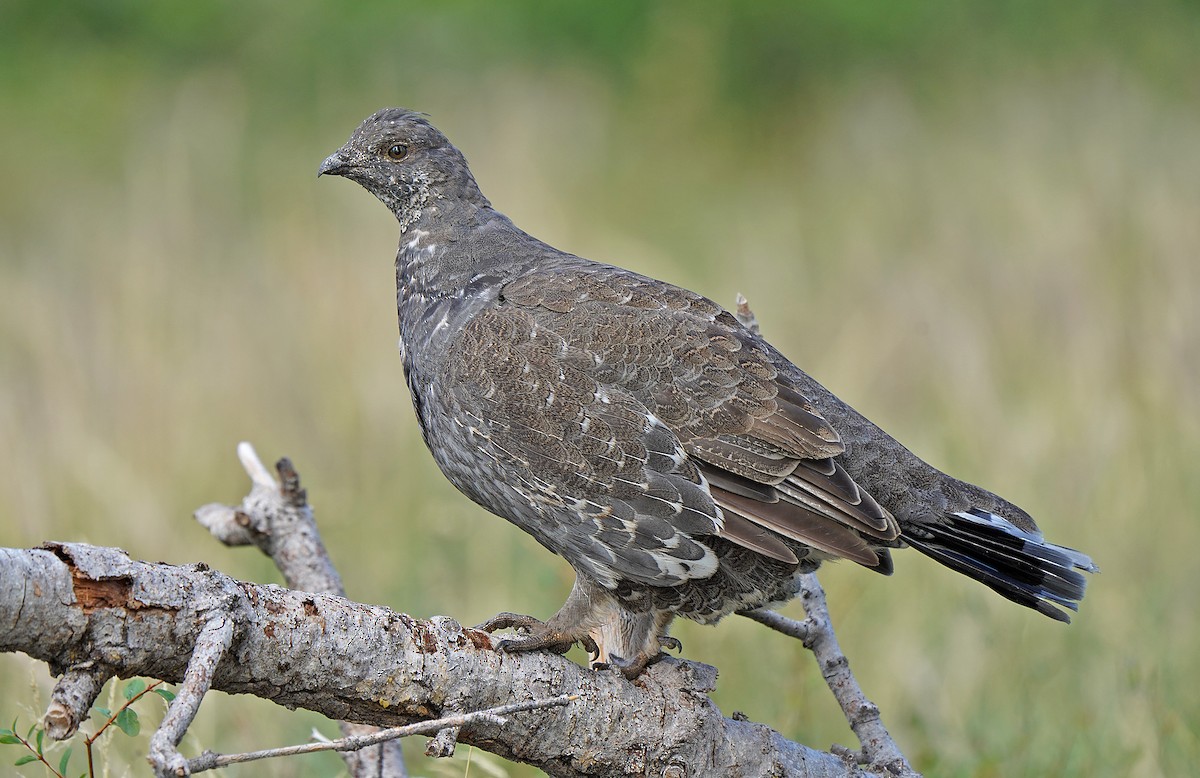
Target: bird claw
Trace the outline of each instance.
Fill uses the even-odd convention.
[[[513,629],[529,634],[536,628],[545,628],[545,623],[533,617],[509,612],[501,612],[484,622],[474,627],[475,630],[491,633],[503,629]]]
[[[598,661],[590,663],[591,670],[599,671],[609,670],[618,672],[628,680],[634,681],[648,666],[667,657],[662,653],[651,654],[643,653],[631,660],[615,655],[610,654],[605,661]]]
[[[593,638],[589,635],[583,635],[576,640],[582,648],[591,656],[599,656],[600,650]]]
[[[614,670],[619,672],[629,680],[634,680],[648,667],[668,657],[663,651],[670,650],[677,651],[682,650],[682,643],[676,638],[666,635],[658,637],[659,651],[653,654],[646,652],[638,654],[634,659],[629,660],[617,655],[609,654],[605,661],[593,661],[590,666],[594,670]]]
[[[475,627],[476,630],[491,633],[504,629],[511,629],[517,632],[516,636],[503,638],[493,641],[494,650],[513,653],[546,649],[558,654],[565,654],[574,644],[579,643],[592,654],[599,653],[596,644],[588,635],[577,636],[554,628],[545,622],[530,616],[505,612],[497,615]]]

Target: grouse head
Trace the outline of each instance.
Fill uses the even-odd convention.
[[[324,160],[318,170],[318,176],[327,174],[341,176],[357,182],[384,203],[400,221],[402,230],[406,230],[420,219],[425,209],[436,206],[438,201],[487,203],[480,192],[463,156],[438,129],[432,126],[422,114],[402,108],[386,108],[368,117],[353,133],[343,146]]]

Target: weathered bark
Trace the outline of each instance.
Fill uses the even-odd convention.
[[[458,739],[506,757],[536,765],[551,775],[824,776],[858,774],[857,768],[841,758],[790,742],[764,725],[724,718],[707,696],[716,678],[712,667],[667,659],[653,666],[633,684],[614,672],[594,672],[549,653],[507,654],[493,651],[489,635],[461,627],[450,619],[417,620],[384,607],[359,604],[334,595],[310,593],[238,581],[199,564],[184,567],[134,561],[118,549],[54,543],[35,550],[0,549],[0,651],[21,651],[48,663],[55,674],[87,668],[95,675],[148,676],[180,683],[202,635],[227,632],[229,651],[205,649],[212,664],[211,688],[263,697],[289,708],[303,707],[339,719],[385,727],[515,702],[574,694],[579,699],[563,707],[536,710],[463,726]]]
[[[290,589],[347,596],[341,578],[327,553],[298,475],[288,459],[283,459],[277,464],[278,482],[267,470],[250,444],[242,442],[238,447],[238,456],[252,483],[251,490],[238,510],[220,503],[207,505],[195,511],[195,517],[215,538],[229,546],[254,545],[275,563]],[[368,749],[339,752],[350,774],[355,778],[408,778],[399,740],[390,740]],[[338,725],[344,738],[365,737],[377,731],[374,727],[343,721]]]

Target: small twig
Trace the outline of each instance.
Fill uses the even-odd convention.
[[[234,633],[234,620],[227,614],[222,613],[213,617],[201,632],[187,666],[184,678],[160,725],[151,738],[148,759],[158,776],[187,776],[187,761],[176,748],[199,709],[201,701],[211,687],[216,667],[231,646]]]
[[[10,738],[17,743],[25,747],[31,753],[25,757],[25,761],[18,760],[16,765],[27,764],[34,760],[44,765],[50,773],[58,778],[64,778],[62,773],[49,763],[42,752],[41,743],[42,732],[38,731],[36,746],[27,739],[19,734],[14,730],[5,730],[5,736]]]
[[[426,745],[425,755],[432,758],[447,758],[453,756],[456,749],[457,740],[461,727],[453,726],[441,729],[436,734]]]
[[[219,504],[206,505],[195,512],[195,519],[226,545],[254,545],[272,560],[283,576],[288,587],[297,591],[323,592],[346,596],[343,582],[324,545],[299,475],[289,458],[281,458],[276,465],[278,480],[270,472],[250,443],[240,442],[236,453],[252,484],[250,492],[237,508]],[[399,743],[387,741],[375,752],[342,753],[350,775],[377,778],[406,778],[407,772]],[[367,735],[379,731],[376,727],[342,721],[338,723],[342,735],[347,738]]]
[[[85,744],[89,749],[118,718],[122,711],[130,707],[144,696],[163,684],[162,680],[156,680],[149,684],[142,690],[131,697],[119,708],[111,712],[109,716],[103,724],[98,727],[96,731],[85,739]]]
[[[307,509],[307,491],[301,487],[299,475],[289,458],[284,457],[277,462],[276,469],[280,479],[279,491],[286,504],[294,508],[302,510]],[[245,442],[239,445],[248,448],[252,454],[254,449],[249,444]]]
[[[788,618],[774,611],[760,609],[750,611],[740,612],[739,614],[781,633],[799,640],[807,645],[812,629],[812,624],[810,620],[801,621]]]
[[[322,541],[298,474],[289,459],[283,458],[277,463],[278,481],[267,469],[250,443],[242,441],[237,448],[238,457],[252,482],[251,491],[237,508],[216,503],[203,506],[194,513],[195,519],[226,545],[255,545],[276,564],[289,588],[300,591],[331,593],[346,597],[345,589]]]
[[[55,684],[48,707],[42,721],[47,736],[55,740],[63,740],[75,734],[81,722],[85,720],[92,705],[104,684],[112,674],[97,663],[90,661],[77,665],[71,666]]]
[[[863,758],[873,769],[899,776],[917,776],[882,723],[879,708],[867,698],[850,669],[848,660],[841,650],[832,626],[824,592],[815,574],[809,573],[797,577],[798,590],[808,617],[802,621],[793,620],[769,611],[760,610],[745,612],[740,614],[801,641],[813,654],[829,687],[861,745]]]
[[[563,695],[557,697],[512,704],[393,728],[383,729],[369,735],[341,738],[336,740],[277,748],[237,754],[219,754],[209,751],[187,762],[187,766],[192,774],[215,768],[269,758],[333,750],[340,751],[349,751],[361,749],[387,741],[412,735],[431,734],[450,728],[457,729],[481,720],[504,723],[503,716],[518,712],[566,705],[577,699],[577,695]]]
[[[149,684],[144,688],[130,697],[118,708],[111,712],[107,720],[97,728],[95,732],[84,739],[84,743],[89,775],[95,775],[93,746],[113,723],[117,721],[123,711],[130,708],[143,697],[163,685],[163,681],[157,680]]]
[[[273,477],[257,454],[252,444],[246,441],[241,441],[237,447],[237,454],[243,468],[250,477],[254,485],[269,490],[277,489],[278,485]]]

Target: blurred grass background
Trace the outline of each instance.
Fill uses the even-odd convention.
[[[771,339],[797,362],[932,463],[1004,494],[1033,512],[1053,540],[1089,551],[1103,568],[1071,628],[1048,622],[912,554],[900,554],[892,580],[837,565],[823,573],[843,648],[906,754],[928,775],[1185,775],[1200,761],[1200,624],[1197,620],[1200,397],[1200,12],[1196,3],[1061,2],[665,3],[272,3],[0,2],[0,544],[27,547],[52,538],[121,546],[140,559],[208,563],[241,579],[278,580],[259,554],[219,547],[189,517],[201,503],[239,500],[246,486],[233,446],[248,438],[267,459],[294,458],[352,598],[474,623],[502,609],[549,615],[568,592],[571,571],[514,528],[479,511],[443,481],[419,440],[396,355],[392,268],[396,224],[372,198],[344,180],[315,181],[316,166],[367,114],[386,104],[424,109],[466,153],[485,192],[522,227],[564,249],[678,282],[727,304],[744,291]],[[717,702],[815,747],[854,742],[808,655],[795,643],[736,618],[714,628],[679,625],[686,656],[721,668]],[[213,694],[183,747],[237,751],[302,740],[322,718]],[[3,715],[39,716],[50,681],[43,665],[0,655]],[[325,755],[228,771],[230,775],[337,775],[341,762]],[[113,775],[146,773],[139,743],[120,743],[108,757]],[[464,775],[465,764],[425,761],[412,743],[415,775]],[[535,775],[535,771],[475,755],[470,774]]]

